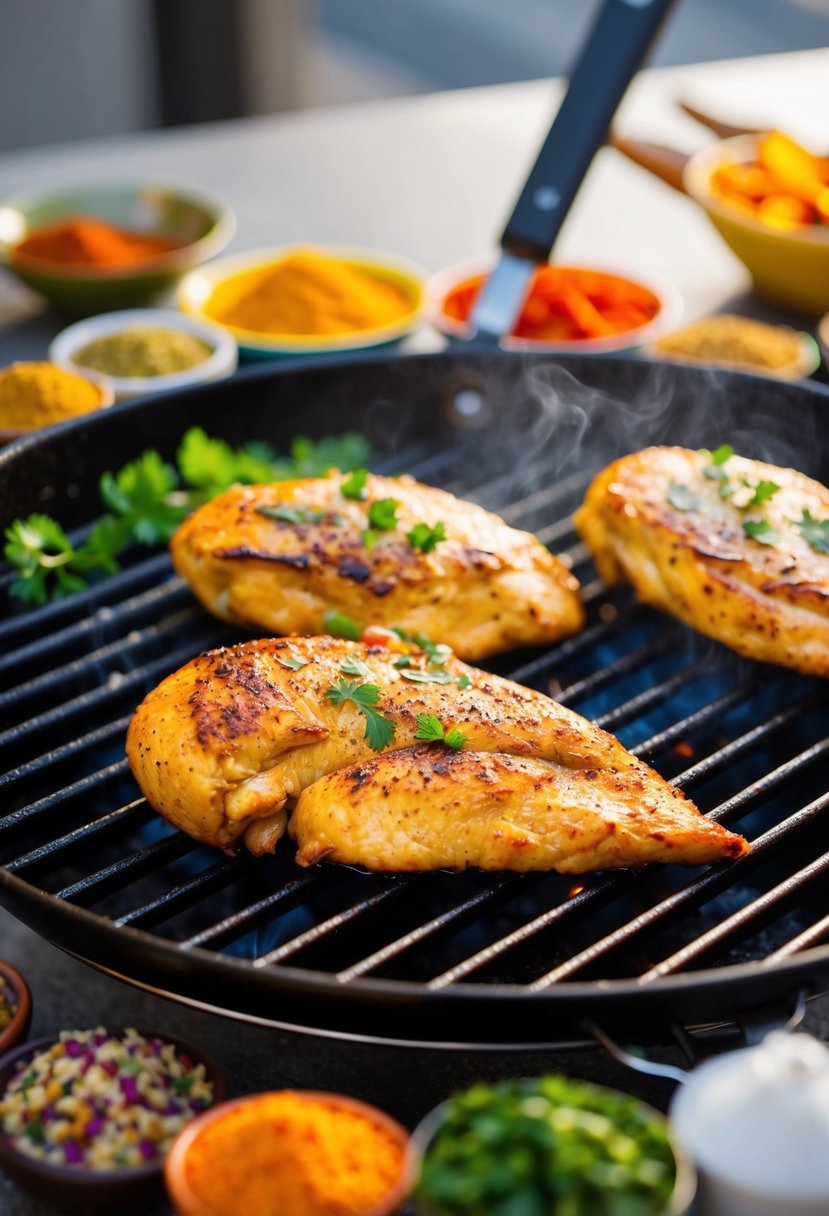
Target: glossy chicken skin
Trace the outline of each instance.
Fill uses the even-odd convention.
[[[415,745],[419,714],[434,714],[445,728],[459,728],[467,738],[464,752],[527,757],[586,774],[584,791],[591,808],[601,804],[600,790],[608,783],[643,807],[674,804],[686,818],[691,806],[659,776],[627,752],[617,740],[540,693],[471,667],[450,656],[437,668],[422,651],[409,649],[409,668],[396,667],[400,650],[324,637],[261,640],[202,654],[163,681],[138,707],[128,730],[127,751],[131,767],[146,798],[160,813],[195,838],[230,851],[242,836],[253,853],[271,851],[285,828],[286,810],[307,789],[329,774],[367,764],[377,756],[366,738],[366,715],[351,701],[336,705],[326,694],[342,678],[376,685],[381,692],[374,708],[395,726],[384,754]],[[412,671],[451,679],[450,683],[412,682]],[[342,669],[360,663],[364,674],[353,678]],[[701,830],[711,827],[699,816]]]
[[[806,509],[814,520],[829,520],[829,490],[796,471],[733,455],[719,466],[707,454],[681,448],[655,447],[618,459],[595,478],[575,519],[576,527],[592,551],[601,577],[610,584],[629,580],[639,599],[673,614],[686,623],[749,658],[772,662],[809,674],[829,676],[829,555],[814,550],[798,525]],[[756,485],[764,481],[779,487],[767,501],[749,507]],[[748,535],[743,526],[747,522],[773,543],[765,543]]]
[[[374,623],[397,626],[448,643],[460,656],[472,660],[516,646],[544,644],[579,630],[584,620],[575,579],[533,535],[510,528],[497,516],[441,490],[419,484],[409,477],[391,478],[368,476],[365,501],[345,497],[341,491],[345,476],[332,472],[330,477],[233,488],[199,509],[179,527],[170,544],[173,563],[207,610],[224,619],[280,635],[326,633],[324,617],[331,609],[347,614],[364,626]],[[444,525],[447,537],[426,553],[412,546],[405,535],[419,524]],[[370,504],[385,499],[397,500],[397,525],[382,531],[369,526]],[[263,515],[258,508],[290,510],[311,517],[297,522]]]
[[[307,866],[323,860],[357,864],[374,871],[460,870],[473,866],[486,870],[547,871],[578,874],[590,870],[673,861],[699,865],[741,855],[747,848],[745,840],[706,818],[653,773],[572,767],[565,763],[509,754],[448,750],[440,745],[431,744],[383,754],[367,763],[329,775],[302,791],[288,828],[299,847],[296,861]]]

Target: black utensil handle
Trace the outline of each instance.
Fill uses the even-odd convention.
[[[604,141],[613,116],[630,81],[647,52],[674,0],[606,0],[571,76],[568,90],[503,234],[500,245],[516,255],[540,261],[546,260],[593,157]]]

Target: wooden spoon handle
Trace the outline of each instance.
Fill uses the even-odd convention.
[[[608,142],[629,159],[644,168],[681,193],[685,193],[683,182],[683,170],[689,159],[688,155],[670,147],[637,140],[629,139],[613,134]]]
[[[736,126],[722,121],[698,109],[685,101],[679,100],[678,104],[681,109],[692,118],[722,138],[728,138],[743,135],[762,133],[763,128],[757,128]]]

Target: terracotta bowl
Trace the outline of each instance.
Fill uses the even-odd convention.
[[[4,982],[4,995],[11,998],[10,1002],[16,1009],[10,1022],[0,1033],[0,1056],[12,1049],[26,1037],[30,1026],[32,1014],[32,1002],[30,990],[22,975],[10,964],[0,961],[0,977]]]
[[[164,1164],[162,1160],[114,1171],[93,1171],[77,1166],[57,1166],[29,1157],[14,1147],[9,1139],[0,1132],[0,1166],[17,1185],[38,1199],[64,1210],[92,1216],[97,1213],[121,1214],[144,1208],[156,1200],[161,1192]],[[159,1038],[189,1056],[197,1064],[205,1064],[207,1079],[213,1083],[215,1100],[222,1103],[227,1091],[226,1079],[214,1060],[201,1049],[176,1035],[138,1028],[138,1033],[147,1038]],[[58,1042],[58,1034],[21,1044],[0,1058],[0,1095],[4,1091],[19,1063],[29,1059]],[[109,1035],[121,1035],[126,1027],[104,1027]]]

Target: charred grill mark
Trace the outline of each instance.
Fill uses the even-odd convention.
[[[215,553],[217,558],[226,560],[253,559],[291,566],[297,569],[306,570],[310,562],[310,557],[306,554],[295,555],[285,554],[276,554],[255,549],[245,546],[240,546],[229,549],[219,550]]]
[[[337,572],[340,577],[347,578],[360,583],[364,582],[369,578],[371,571],[369,564],[362,559],[349,555],[344,555],[340,560],[338,565]]]

